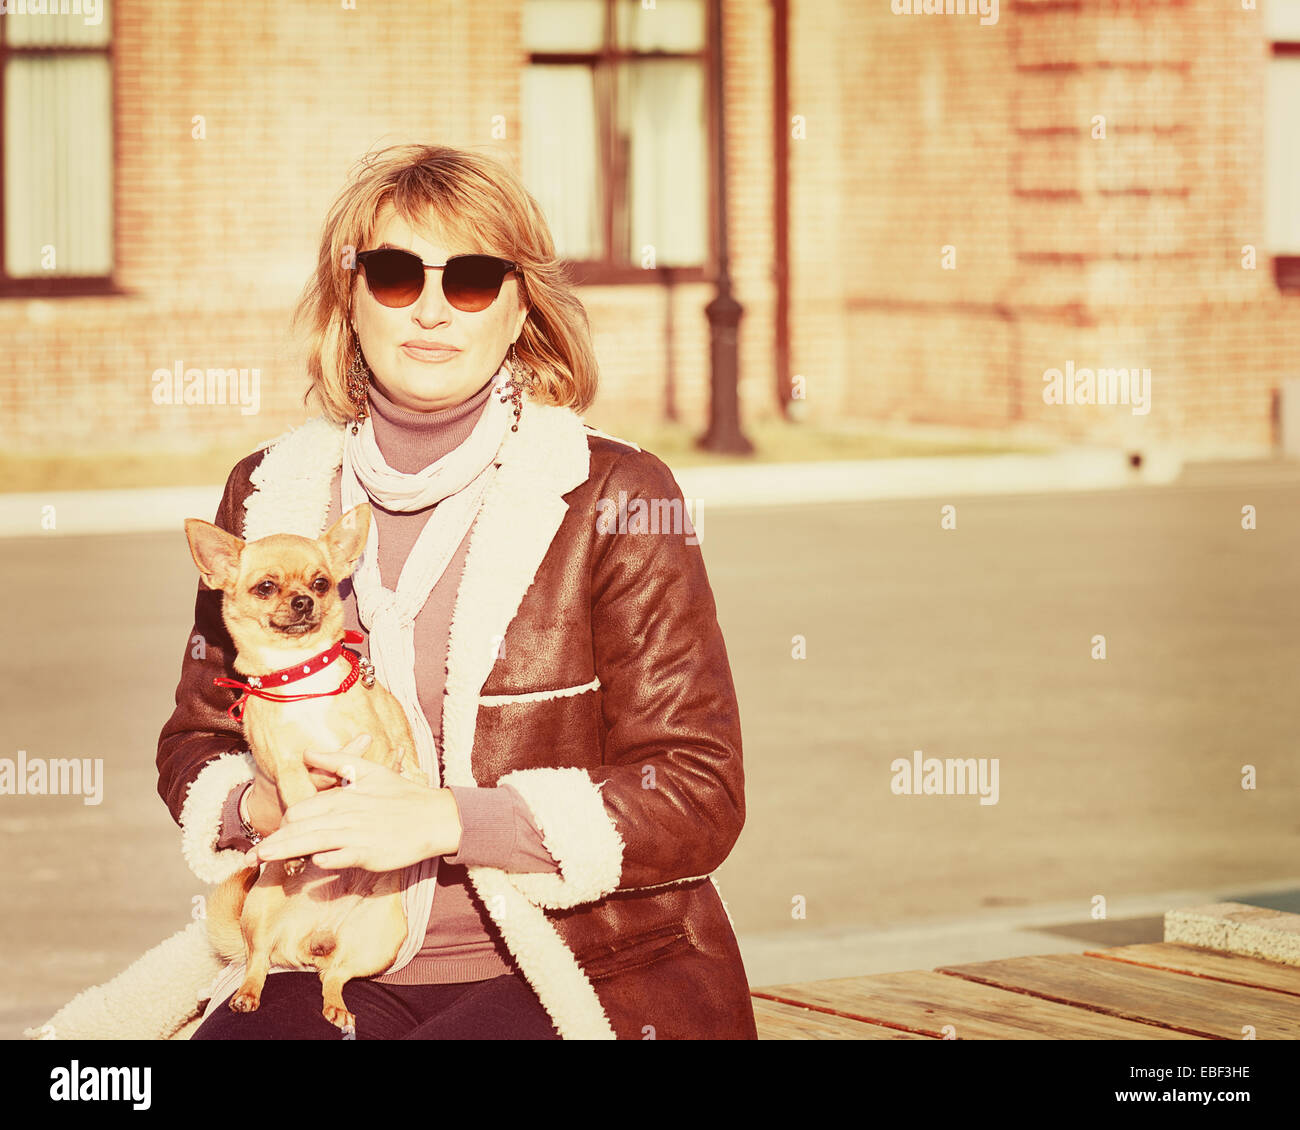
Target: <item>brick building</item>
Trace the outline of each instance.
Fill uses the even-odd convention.
[[[1274,440],[1274,398],[1284,379],[1300,376],[1293,265],[1300,250],[1300,166],[1294,146],[1300,132],[1300,3],[1274,0],[1268,10],[1244,9],[1252,0],[1123,3],[1016,0],[983,26],[980,15],[894,15],[886,4],[842,5],[840,34],[856,48],[855,75],[839,86],[808,87],[814,62],[796,55],[791,82],[811,111],[841,122],[838,142],[817,154],[827,167],[796,183],[796,196],[817,182],[847,186],[833,201],[843,252],[841,334],[826,334],[826,368],[844,376],[840,402],[846,414],[873,419],[905,418],[1023,428],[1049,435],[1135,445],[1172,444],[1184,450],[1267,450]],[[1136,415],[1130,406],[1044,404],[1044,372],[1074,367],[1137,367],[1151,370],[1150,412]],[[815,364],[816,348],[796,332],[798,363]],[[804,227],[794,240],[804,266],[811,230]],[[943,270],[940,247],[955,248],[956,269]],[[795,309],[814,301],[800,277]],[[796,216],[814,210],[806,197]]]
[[[1293,0],[1098,3],[1091,0],[1019,0],[963,14],[911,12],[908,0],[721,0],[727,226],[732,286],[745,311],[739,333],[743,417],[773,416],[796,387],[807,420],[937,423],[1108,443],[1265,451],[1276,439],[1275,401],[1300,339],[1290,295],[1300,257],[1300,160],[1287,148],[1300,100],[1300,5]],[[707,0],[286,0],[260,4],[165,0],[62,0],[66,14],[38,15],[0,2],[3,253],[0,257],[0,393],[17,449],[164,448],[267,437],[302,419],[305,383],[288,316],[314,260],[320,224],[351,163],[373,146],[411,140],[490,148],[522,169],[582,282],[603,376],[593,422],[674,416],[701,427],[707,416],[709,337],[705,313],[717,267],[715,144]],[[1124,404],[1045,404],[1044,373],[1110,368],[1150,372],[1149,412]],[[158,405],[154,373],[180,368],[259,371],[258,404]]]

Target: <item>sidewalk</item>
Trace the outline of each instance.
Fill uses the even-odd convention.
[[[1082,953],[1098,947],[1174,941],[1213,946],[1300,965],[1300,937],[1283,947],[1229,945],[1226,930],[1214,930],[1192,913],[1169,916],[1168,908],[1234,902],[1244,897],[1295,905],[1300,878],[1200,889],[1173,890],[1111,899],[1106,920],[1091,920],[1075,901],[993,909],[981,914],[957,918],[942,918],[877,929],[818,929],[796,921],[774,932],[744,932],[738,939],[749,980],[752,986],[900,972],[943,965],[1055,953]],[[1254,942],[1249,922],[1237,925],[1238,935]],[[728,889],[724,873],[720,884],[724,900]],[[1275,912],[1255,911],[1267,919]]]
[[[1182,463],[1175,458],[1150,459],[1139,469],[1131,468],[1123,452],[1108,449],[1080,448],[1040,455],[1018,454],[945,456],[851,461],[783,463],[673,469],[684,496],[713,509],[849,501],[1102,490],[1135,485],[1162,485],[1177,479]],[[221,485],[115,490],[0,494],[0,537],[14,537],[176,531],[187,516],[212,520],[221,499]],[[43,530],[45,507],[53,507],[54,527]]]

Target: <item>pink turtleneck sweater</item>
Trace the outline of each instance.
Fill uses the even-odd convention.
[[[484,788],[450,786],[464,828],[458,854],[437,859],[436,889],[422,950],[402,970],[373,978],[376,982],[396,984],[457,983],[491,978],[515,970],[514,962],[468,880],[467,866],[492,866],[511,872],[558,872],[558,865],[544,846],[530,812],[520,795],[508,786]],[[473,430],[492,391],[491,380],[462,404],[425,414],[397,406],[371,384],[368,399],[377,445],[391,468],[409,474],[421,470],[461,444]],[[429,724],[442,770],[442,708],[450,621],[472,531],[472,526],[415,621],[416,693]],[[371,502],[379,538],[379,572],[384,587],[395,589],[402,566],[435,506],[409,513],[392,512]],[[224,808],[218,849],[252,846],[242,834],[238,808],[246,784],[231,791]],[[346,628],[360,630],[355,597],[349,582],[339,587],[344,600]],[[340,473],[335,473],[326,528],[340,517]]]

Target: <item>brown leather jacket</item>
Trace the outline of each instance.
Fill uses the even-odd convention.
[[[560,874],[508,874],[496,868],[472,867],[468,874],[513,956],[565,1038],[757,1038],[749,988],[734,934],[711,873],[727,858],[745,822],[741,733],[733,679],[701,553],[688,525],[673,532],[635,532],[636,499],[645,499],[658,519],[683,497],[669,469],[655,455],[586,427],[570,410],[527,402],[517,436],[506,440],[496,478],[476,522],[453,619],[443,720],[443,784],[491,786],[507,779],[528,802]],[[232,646],[220,617],[220,594],[200,587],[172,715],[162,730],[158,748],[159,792],[182,829],[186,857],[199,877],[214,883],[239,868],[238,852],[214,849],[221,803],[235,782],[252,774],[242,732],[225,714],[234,692],[212,686],[214,675],[231,674]],[[278,530],[318,536],[341,453],[342,429],[319,418],[242,460],[231,472],[215,522],[248,539]],[[629,532],[598,532],[598,499],[618,509],[622,492]]]

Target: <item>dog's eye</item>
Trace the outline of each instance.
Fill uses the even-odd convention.
[[[324,593],[330,590],[331,584],[328,578],[322,577],[317,577],[311,584],[311,588],[318,593]]]
[[[277,585],[273,582],[269,580],[264,580],[253,587],[253,592],[260,597],[269,597],[275,594],[278,590]]]

